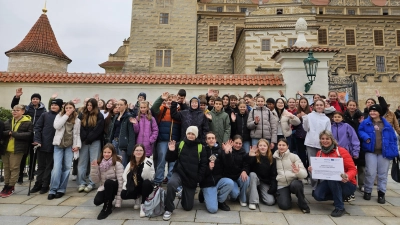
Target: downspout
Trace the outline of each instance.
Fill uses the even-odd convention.
[[[196,45],[195,49],[196,53],[195,60],[195,74],[199,73],[198,72],[197,65],[198,65],[197,61],[198,63],[198,23],[200,22],[201,18],[201,16],[199,15],[197,16],[196,29]]]

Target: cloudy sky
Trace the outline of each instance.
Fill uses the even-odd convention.
[[[131,5],[132,0],[47,0],[47,14],[59,45],[65,54],[72,59],[72,63],[68,67],[68,72],[104,72],[104,70],[97,65],[108,60],[108,53],[114,53],[122,43],[123,39],[129,37],[130,33]],[[44,5],[44,0],[0,0],[0,26],[1,30],[0,41],[0,71],[7,71],[8,58],[4,53],[19,44],[40,16]]]

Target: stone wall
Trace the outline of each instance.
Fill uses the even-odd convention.
[[[8,53],[9,60],[7,72],[58,72],[62,73],[67,72],[68,62],[59,58],[52,56],[42,54],[32,53]]]
[[[245,59],[246,53],[245,38],[246,32],[243,32],[240,37],[233,52],[234,69],[233,73],[236,74],[245,74],[245,69],[246,63]]]

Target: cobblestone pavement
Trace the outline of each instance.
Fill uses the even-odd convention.
[[[133,200],[123,201],[122,208],[115,209],[107,219],[101,221],[95,220],[102,207],[96,207],[93,202],[96,191],[88,193],[78,193],[75,182],[70,180],[66,195],[59,199],[47,200],[47,194],[32,194],[27,197],[28,183],[16,186],[16,193],[8,198],[0,198],[0,224],[5,225],[40,224],[38,225],[55,224],[59,225],[66,224],[105,224],[109,225],[120,224],[130,225],[128,224],[153,225],[159,224],[172,225],[183,225],[200,224],[204,225],[217,224],[273,224],[282,225],[291,224],[322,225],[338,224],[342,225],[355,224],[369,225],[388,224],[400,224],[400,188],[400,184],[394,182],[389,175],[386,196],[386,204],[378,204],[376,188],[372,194],[372,199],[368,201],[363,200],[361,192],[356,191],[356,200],[345,204],[347,214],[339,218],[333,218],[329,215],[333,209],[332,201],[324,202],[316,202],[311,196],[311,185],[305,185],[305,194],[311,210],[311,214],[303,214],[299,209],[296,203],[297,199],[292,194],[293,208],[286,211],[280,210],[277,205],[271,206],[260,204],[256,210],[251,210],[246,207],[242,207],[236,202],[226,201],[232,210],[228,212],[219,211],[215,214],[211,214],[206,211],[205,205],[195,201],[194,209],[190,211],[183,211],[177,198],[176,202],[177,208],[174,212],[170,221],[163,221],[161,216],[154,218],[139,218],[139,210],[133,210]]]

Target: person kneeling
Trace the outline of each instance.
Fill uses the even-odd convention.
[[[130,160],[125,169],[123,176],[124,182],[121,195],[122,199],[135,199],[134,209],[140,209],[140,217],[145,217],[143,205],[147,197],[152,193],[153,189],[153,181],[155,173],[153,162],[151,158],[146,158],[145,149],[144,145],[140,144],[136,144],[134,147],[133,154]]]
[[[321,148],[321,150],[317,152],[316,157],[343,158],[344,168],[344,174],[341,175],[342,179],[341,181],[327,180],[323,180],[322,182],[318,182],[317,186],[313,192],[314,199],[318,201],[322,201],[333,200],[335,208],[331,214],[332,217],[341,217],[345,212],[343,199],[353,194],[356,189],[356,181],[355,177],[357,174],[357,170],[355,166],[351,156],[347,150],[341,147],[338,147],[337,143],[330,131],[324,130],[326,131],[321,132],[319,136]],[[312,172],[312,167],[310,166],[308,171]]]
[[[121,193],[123,181],[122,177],[124,169],[121,160],[117,154],[114,147],[111,143],[107,143],[103,148],[102,154],[99,160],[95,160],[91,163],[91,167],[90,176],[94,183],[100,183],[97,193],[94,199],[94,204],[97,206],[103,204],[103,208],[97,218],[99,220],[107,218],[112,212],[112,203],[116,194],[117,196],[115,207],[121,207]]]

